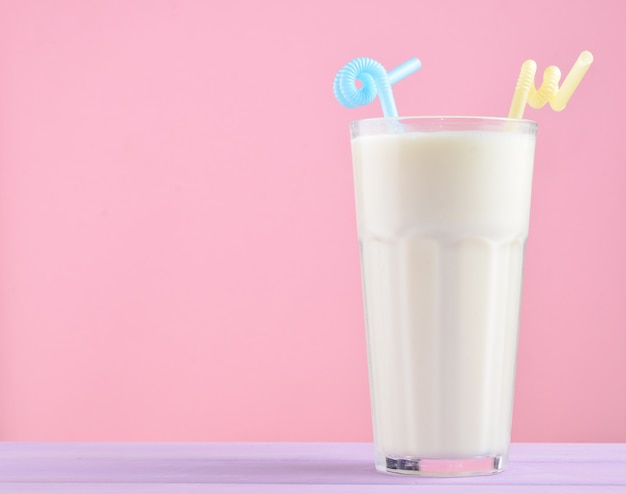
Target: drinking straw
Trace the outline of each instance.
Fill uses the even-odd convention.
[[[578,86],[593,61],[593,55],[588,51],[583,51],[579,56],[572,68],[566,77],[557,93],[550,103],[552,108],[556,111],[560,111],[564,109],[567,103]]]
[[[384,68],[380,63],[372,59],[363,57],[354,59],[344,66],[337,74],[334,81],[334,93],[337,100],[346,107],[353,108],[369,104],[378,94],[381,104],[384,117],[397,117],[398,113],[391,88],[392,85],[421,68],[421,61],[416,58],[412,58],[388,72]],[[357,78],[362,84],[362,88],[357,88],[356,83]]]
[[[583,51],[579,56],[567,75],[560,89],[558,85],[561,75],[560,70],[555,66],[550,66],[545,70],[543,80],[539,90],[535,88],[534,79],[537,67],[535,60],[527,60],[522,65],[509,112],[509,118],[522,118],[527,103],[533,108],[538,109],[549,103],[552,109],[556,111],[562,111],[566,105],[593,61],[593,55],[588,51]]]

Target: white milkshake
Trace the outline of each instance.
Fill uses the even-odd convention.
[[[370,381],[378,470],[449,475],[500,471],[505,467],[510,436],[524,247],[528,229],[536,125],[531,122],[508,123],[498,120],[482,119],[479,131],[472,119],[456,119],[459,130],[439,130],[431,124],[427,131],[414,131],[424,124],[409,120],[382,125],[383,131],[367,121],[354,123],[352,145],[367,332]]]

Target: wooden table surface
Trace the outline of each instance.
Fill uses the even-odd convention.
[[[0,442],[0,493],[178,493],[182,494],[212,492],[230,494],[392,493],[476,494],[505,493],[626,493],[626,444],[512,444],[508,470],[495,476],[450,479],[413,477],[379,473],[373,467],[373,445],[366,443],[20,443]]]

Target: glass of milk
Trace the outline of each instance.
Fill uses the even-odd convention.
[[[524,251],[528,231],[536,124],[530,120],[477,117],[415,117],[362,120],[352,123],[352,150],[366,327],[371,398],[377,470],[426,476],[460,476],[492,474],[506,469],[510,440]]]

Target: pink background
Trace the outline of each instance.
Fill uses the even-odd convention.
[[[520,63],[534,57],[541,73],[551,63],[566,71],[584,48],[593,52],[596,60],[565,112],[527,110],[526,116],[539,121],[531,230],[527,253],[513,437],[515,441],[626,441],[626,147],[626,48],[622,0],[571,1],[433,0],[327,2],[159,0],[0,0],[0,440],[366,441],[371,440],[365,347],[348,132],[351,119],[381,115],[379,102],[354,110],[343,109],[332,97],[334,72],[355,56],[370,56],[390,69],[413,55],[422,58],[424,69],[394,87],[401,114],[506,115]]]

